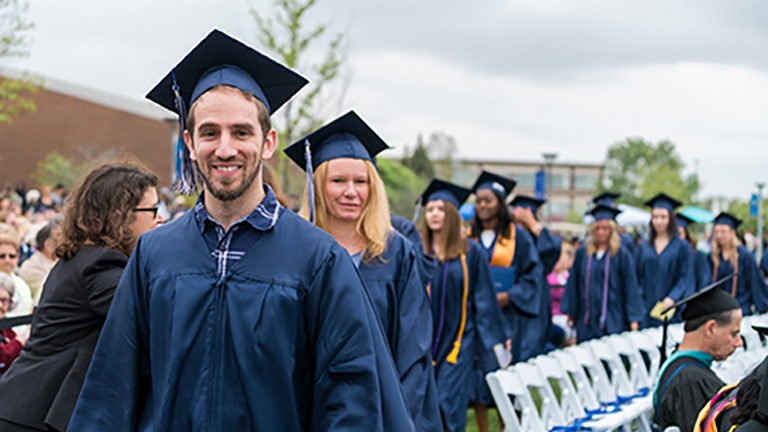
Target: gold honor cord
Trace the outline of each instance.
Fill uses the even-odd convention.
[[[452,350],[449,354],[446,360],[449,363],[456,364],[461,345],[461,342],[466,322],[467,309],[468,293],[469,284],[468,275],[468,269],[466,261],[466,255],[462,253],[460,256],[464,279],[464,283],[462,301],[462,311],[460,327],[456,341],[454,342],[454,346]]]

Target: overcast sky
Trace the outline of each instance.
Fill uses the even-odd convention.
[[[332,117],[354,107],[391,145],[399,148],[415,142],[417,134],[443,131],[455,137],[462,157],[540,160],[542,152],[557,152],[563,161],[603,162],[608,145],[632,136],[654,141],[671,139],[691,171],[696,167],[704,183],[704,194],[748,197],[757,181],[768,180],[768,49],[768,2],[731,0],[626,1],[606,0],[455,1],[390,1],[318,0],[312,20],[328,23],[332,31],[346,33],[345,104],[329,110]],[[139,100],[200,39],[215,26],[257,47],[256,26],[248,12],[252,6],[268,17],[273,10],[271,0],[134,0],[127,2],[88,0],[30,0],[29,18],[36,24],[30,58],[4,63],[9,66]]]

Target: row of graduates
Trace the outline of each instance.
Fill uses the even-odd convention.
[[[691,231],[693,220],[674,212],[682,203],[661,192],[645,204],[652,209],[649,239],[635,246],[627,236],[619,233],[615,218],[620,212],[613,203],[619,194],[606,193],[594,198],[595,207],[592,212],[595,218],[584,246],[577,251],[571,275],[564,294],[561,309],[571,317],[576,327],[578,342],[632,329],[662,325],[661,312],[680,300],[691,295],[712,282],[736,273],[729,285],[721,287],[738,300],[744,315],[765,312],[768,308],[768,289],[753,255],[737,242],[736,229],[742,222],[729,213],[720,213],[714,220],[712,254],[706,255],[696,249],[696,241]],[[680,322],[679,313],[671,317],[671,322]]]

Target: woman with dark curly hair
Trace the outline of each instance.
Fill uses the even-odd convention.
[[[63,431],[67,428],[117,285],[128,259],[140,235],[164,221],[158,213],[157,177],[137,167],[118,165],[103,165],[88,173],[70,197],[63,226],[62,240],[54,253],[59,259],[46,280],[38,308],[33,319],[30,336],[20,355],[0,381],[0,431]]]

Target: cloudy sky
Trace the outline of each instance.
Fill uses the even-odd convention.
[[[704,183],[704,195],[749,196],[756,181],[768,180],[768,67],[768,2],[757,0],[642,0],[538,0],[520,1],[486,0],[482,2],[443,0],[369,2],[349,0],[319,0],[311,20],[329,24],[332,31],[346,33],[345,104],[327,108],[330,117],[354,107],[393,146],[413,144],[418,134],[442,131],[456,137],[461,157],[540,160],[542,152],[557,152],[563,161],[602,162],[608,145],[632,136],[654,141],[669,139],[675,142],[690,171],[697,169]],[[95,0],[30,0],[28,16],[36,25],[29,59],[5,61],[5,65],[136,99],[143,96],[210,28],[218,27],[258,47],[255,24],[248,11],[254,7],[267,17],[273,11],[272,0],[134,0],[126,2]]]

